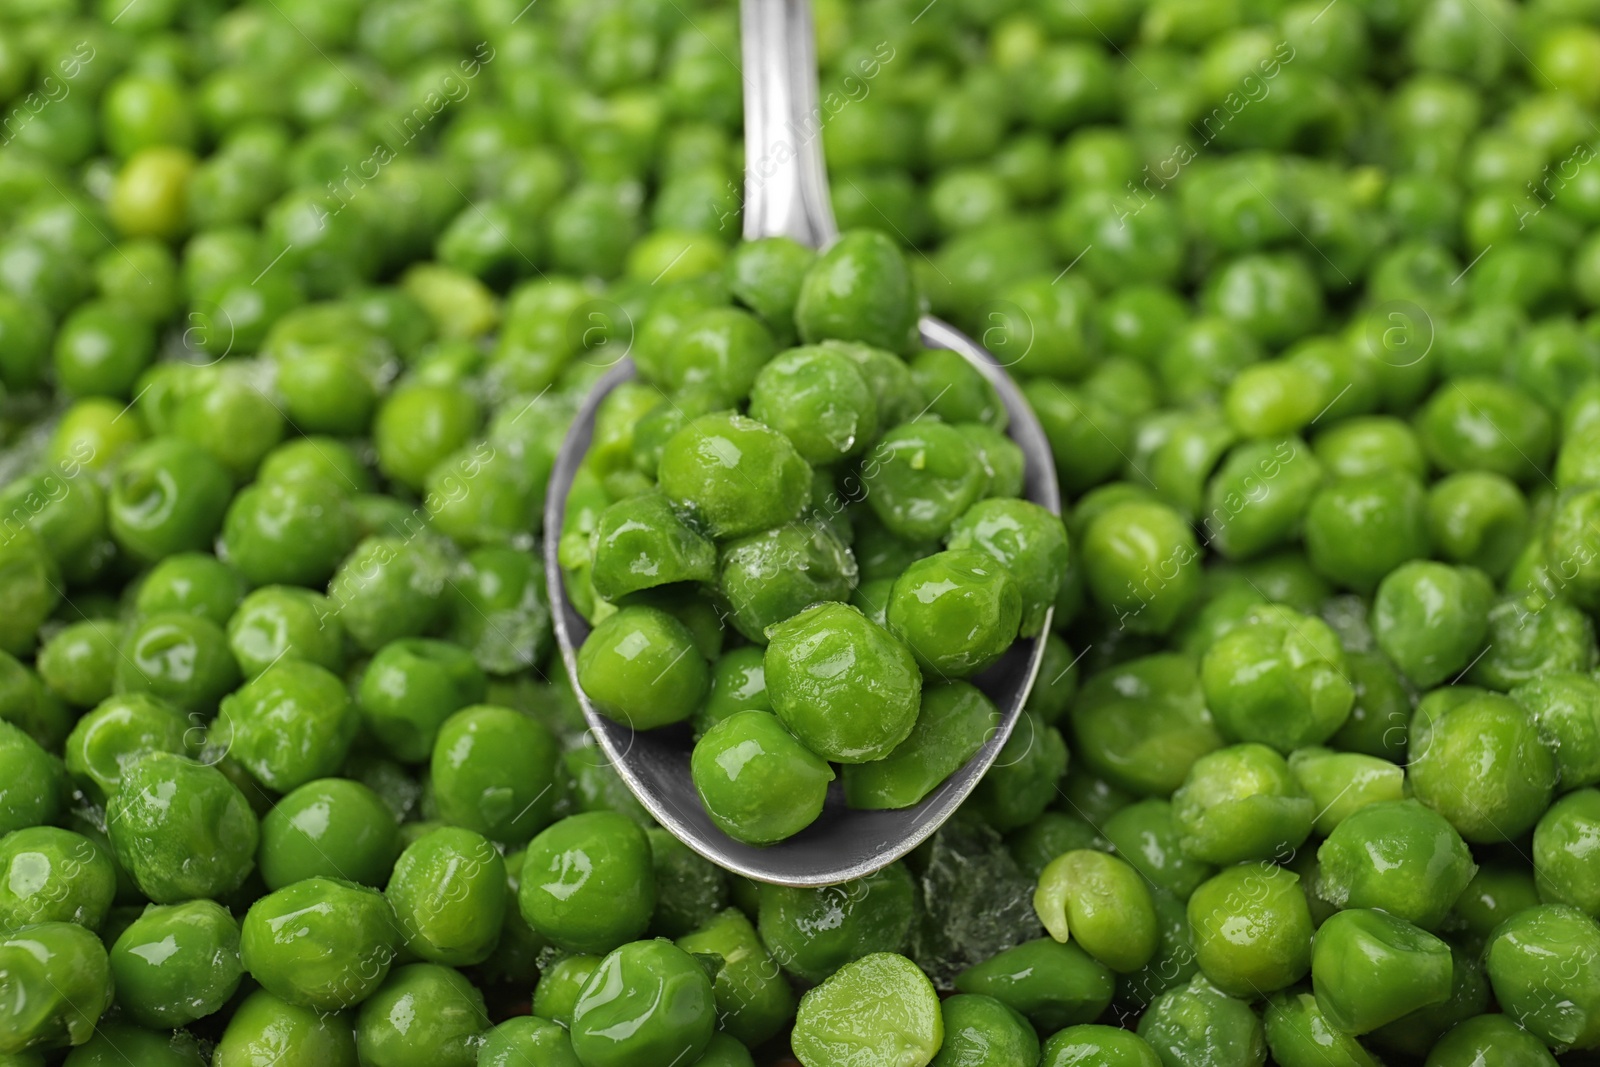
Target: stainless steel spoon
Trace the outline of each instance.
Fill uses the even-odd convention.
[[[692,785],[689,766],[692,743],[686,727],[640,732],[601,716],[579,690],[579,699],[595,739],[638,800],[662,826],[699,854],[725,868],[758,881],[793,886],[824,886],[859,878],[883,868],[924,841],[960,806],[995,760],[1017,721],[1041,663],[1044,638],[1018,641],[1002,660],[975,680],[1001,710],[1001,725],[975,755],[928,797],[910,809],[860,812],[845,807],[840,783],[834,782],[822,815],[803,832],[778,844],[761,848],[736,841],[719,830],[705,812]],[[822,154],[813,26],[809,0],[741,0],[741,28],[745,92],[745,239],[783,235],[820,249],[837,238]],[[555,632],[569,675],[576,679],[576,652],[591,629],[568,599],[556,551],[569,489],[590,444],[598,405],[612,389],[635,374],[631,362],[622,361],[599,382],[579,410],[554,464],[545,511],[545,566],[554,605]],[[1013,382],[991,355],[947,323],[925,316],[918,325],[925,345],[959,352],[996,386],[1009,415],[1010,435],[1024,452],[1026,497],[1056,513],[1061,505],[1052,457],[1044,432]]]

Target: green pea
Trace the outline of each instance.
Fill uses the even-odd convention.
[[[1600,991],[1591,968],[1571,962],[1593,960],[1600,949],[1600,929],[1590,917],[1570,905],[1549,903],[1526,909],[1503,923],[1495,932],[1485,952],[1485,962],[1495,996],[1505,1013],[1554,1048],[1594,1048],[1600,1041]]]
[[[38,534],[26,528],[0,541],[0,586],[13,610],[0,625],[0,650],[19,656],[30,652],[36,643],[39,625],[46,619],[62,597],[57,569]]]
[[[116,669],[114,689],[119,693],[152,695],[188,712],[204,713],[216,707],[219,699],[237,684],[239,673],[222,630],[215,624],[197,616],[180,612],[170,612],[139,619],[124,636]]]
[[[1313,994],[1284,991],[1271,996],[1263,1017],[1265,1037],[1273,1060],[1284,1067],[1375,1067],[1378,1063],[1355,1038],[1331,1027]]]
[[[926,557],[910,565],[895,582],[886,615],[889,628],[906,643],[923,669],[941,677],[965,677],[979,672],[996,661],[1015,640],[1020,620],[1020,593],[1007,568],[985,553],[973,550],[949,550]]]
[[[1292,752],[1288,759],[1290,771],[1305,792],[1311,797],[1318,813],[1314,827],[1319,834],[1329,835],[1352,814],[1372,804],[1403,799],[1405,791],[1404,769],[1389,760],[1359,752],[1348,752],[1308,746]]]
[[[917,310],[914,286],[908,264],[898,246],[883,233],[860,230],[845,234],[810,266],[801,282],[795,308],[795,320],[801,339],[808,344],[828,339],[858,341],[894,351],[904,351],[915,342]]]
[[[322,667],[302,661],[289,660],[268,668],[222,701],[215,729],[217,742],[264,785],[278,792],[288,792],[314,779],[330,776],[342,766],[361,722],[343,681]]]
[[[1054,725],[1063,717],[1078,692],[1080,677],[1078,658],[1064,640],[1052,631],[1044,635],[1045,647],[1038,674],[1024,707],[1049,725]]]
[[[1195,760],[1183,785],[1173,794],[1172,803],[1184,850],[1196,858],[1220,865],[1289,854],[1308,837],[1315,813],[1311,801],[1299,787],[1282,757],[1264,744],[1244,743],[1217,750]]]
[[[710,689],[704,702],[693,716],[696,735],[702,736],[712,726],[740,710],[772,710],[766,689],[764,662],[764,647],[746,646],[724,652],[711,666]]]
[[[104,1067],[135,1062],[152,1067],[203,1067],[205,1062],[199,1042],[187,1033],[157,1033],[124,1023],[110,1023],[98,1027],[91,1038],[68,1054],[63,1067]]]
[[[1277,606],[1266,606],[1247,616],[1245,624],[1221,637],[1206,653],[1199,672],[1206,699],[1224,735],[1235,740],[1266,743],[1282,752],[1327,740],[1344,722],[1354,701],[1354,690],[1345,675],[1344,657],[1335,633],[1323,621]]]
[[[441,614],[448,574],[446,561],[433,550],[437,547],[423,538],[391,536],[370,536],[360,542],[339,567],[328,585],[328,599],[345,631],[359,648],[371,653],[400,638],[420,636],[430,630]]]
[[[554,1020],[564,1028],[569,1028],[576,1003],[582,989],[604,958],[597,955],[571,955],[560,959],[542,970],[534,991],[533,1008],[536,1015]]]
[[[470,649],[479,665],[491,675],[506,675],[542,663],[553,644],[550,607],[542,568],[530,552],[504,545],[488,545],[470,552],[448,587],[452,621],[448,633],[451,640]]]
[[[743,911],[731,907],[676,941],[679,948],[693,955],[711,954],[720,957],[723,963],[712,983],[719,1028],[754,1048],[775,1035],[793,1016],[796,1001],[794,993]]]
[[[1031,1025],[1017,1012],[991,997],[967,994],[958,994],[943,1000],[940,1006],[944,1037],[940,1051],[931,1062],[930,1067],[953,1067],[972,1062],[988,1062],[997,1067],[1036,1067],[1039,1062],[1039,1040]]]
[[[772,958],[785,971],[806,982],[821,982],[851,961],[876,953],[893,952],[903,948],[911,931],[916,912],[914,882],[904,866],[898,863],[860,879],[820,889],[764,885],[759,890],[758,932]]]
[[[303,784],[279,800],[261,820],[258,862],[262,878],[269,890],[276,890],[316,876],[381,888],[386,883],[400,850],[399,830],[393,813],[376,792],[359,782],[343,778],[327,778]]]
[[[5,709],[0,717],[22,729],[37,741],[52,749],[57,749],[72,726],[72,713],[38,675],[8,653],[0,652],[0,699]]]
[[[1488,630],[1488,615],[1493,593],[1491,583],[1482,572],[1470,567],[1454,567],[1429,561],[1415,561],[1398,567],[1382,580],[1374,601],[1372,620],[1374,635],[1380,647],[1412,682],[1423,687],[1434,686],[1469,667]]]
[[[846,802],[852,807],[862,809],[904,808],[919,802],[974,755],[999,725],[999,712],[982,692],[965,682],[949,682],[924,687],[917,721],[909,736],[887,756],[871,762],[847,765],[843,774]]]
[[[1108,613],[1116,615],[1119,625],[1135,633],[1163,633],[1170,629],[1199,592],[1199,554],[1192,531],[1177,512],[1161,504],[1131,501],[1108,508],[1087,524],[1082,549],[1090,591]]]
[[[322,1012],[288,1003],[264,990],[256,990],[235,1009],[213,1055],[215,1067],[248,1067],[261,1059],[281,1055],[284,1048],[291,1047],[308,1062],[314,1062],[332,1067],[354,1067],[357,1061],[354,1037],[349,1019],[342,1014]]]
[[[257,480],[292,482],[309,477],[320,478],[342,487],[352,494],[372,492],[375,487],[373,477],[354,448],[343,440],[327,436],[307,436],[296,438],[276,446],[262,458],[257,474]]]
[[[1547,810],[1536,825],[1533,837],[1534,871],[1540,898],[1544,901],[1571,905],[1594,917],[1600,910],[1600,900],[1591,868],[1594,861],[1586,843],[1596,831],[1596,819],[1600,817],[1600,793],[1593,789],[1581,789],[1562,797]]]
[[[1306,548],[1313,567],[1330,581],[1361,592],[1369,592],[1383,576],[1405,561],[1427,555],[1429,545],[1423,484],[1415,478],[1402,472],[1387,471],[1333,482],[1314,497],[1305,516]]]
[[[1313,453],[1330,473],[1341,479],[1358,479],[1388,471],[1423,478],[1427,472],[1425,459],[1415,431],[1406,423],[1392,416],[1360,416],[1336,422],[1319,432],[1313,442]]]
[[[1074,1064],[1085,1063],[1103,1064],[1107,1067],[1159,1067],[1162,1061],[1144,1040],[1130,1031],[1111,1026],[1092,1024],[1080,1024],[1060,1030],[1045,1042],[1039,1063],[1040,1067],[1070,1067]]]
[[[1335,913],[1317,931],[1312,966],[1316,1000],[1331,1024],[1345,1033],[1362,1034],[1420,1008],[1447,1000],[1451,985],[1451,959],[1448,945],[1403,919],[1378,910],[1355,908]]]
[[[1484,378],[1460,378],[1444,384],[1433,396],[1419,414],[1418,429],[1425,450],[1434,464],[1449,473],[1474,469],[1499,474],[1517,482],[1526,482],[1546,466],[1553,447],[1553,432],[1550,417],[1536,402],[1514,387]]]
[[[1033,898],[1034,910],[1054,939],[1065,944],[1071,938],[1099,961],[1121,973],[1137,971],[1147,963],[1158,947],[1157,922],[1150,894],[1139,872],[1127,862],[1099,851],[1089,849],[1070,851],[1056,858],[1041,873]]]
[[[827,789],[834,776],[828,764],[797,741],[769,711],[739,711],[710,728],[695,746],[691,763],[694,786],[713,822],[731,837],[754,844],[767,844],[790,837],[812,823],[821,812]]]
[[[1071,717],[1079,753],[1088,766],[1119,786],[1140,794],[1167,794],[1181,785],[1195,759],[1222,746],[1201,692],[1195,662],[1187,656],[1162,653],[1136,659],[1091,676],[1072,706]]]
[[[123,767],[145,752],[185,752],[188,721],[170,705],[144,694],[127,694],[108,698],[78,720],[67,740],[64,755],[67,771],[96,798],[110,797],[122,782]]]
[[[1202,522],[1206,541],[1228,559],[1247,559],[1286,543],[1298,530],[1321,480],[1321,467],[1302,440],[1288,437],[1247,442],[1234,446],[1207,485]]]
[[[563,755],[564,780],[570,784],[569,798],[578,811],[608,811],[622,814],[644,829],[655,824],[602,751],[592,745],[573,749]]]
[[[106,806],[107,832],[119,862],[149,900],[162,904],[223,895],[238,889],[252,870],[259,834],[257,819],[242,791],[217,768],[174,754],[153,750],[128,761],[123,767],[121,785]]]
[[[1068,762],[1068,751],[1059,731],[1025,709],[989,770],[979,782],[969,802],[976,813],[997,830],[1006,832],[1033,822],[1054,799]]]
[[[14,830],[0,838],[0,929],[16,929],[38,923],[71,922],[95,931],[104,923],[116,890],[117,874],[111,855],[99,843],[80,834],[52,827],[40,826]]]
[[[434,964],[418,963],[396,968],[382,986],[362,1004],[356,1020],[355,1037],[359,1062],[374,1067],[418,1067],[426,1063],[443,1067],[474,1067],[481,1033],[490,1027],[481,992],[456,970]]]
[[[976,448],[957,428],[935,421],[912,422],[889,429],[862,462],[860,476],[866,492],[866,503],[889,531],[903,540],[912,542],[940,540],[946,535],[955,521],[984,495],[986,479]]]
[[[400,854],[384,894],[393,910],[398,937],[410,952],[429,962],[458,966],[480,963],[489,956],[500,936],[505,907],[506,870],[499,852],[484,837],[465,829],[447,827],[431,831],[416,839]]]
[[[1559,785],[1563,790],[1596,784],[1600,779],[1600,684],[1590,677],[1576,672],[1555,672],[1513,689],[1509,695],[1529,712],[1554,753]]]
[[[1150,338],[1148,345],[1166,391],[1175,400],[1188,405],[1197,401],[1220,399],[1228,384],[1242,369],[1261,360],[1265,354],[1256,340],[1240,326],[1226,319],[1208,316],[1186,323],[1180,318],[1179,327],[1160,339]]]
[[[771,237],[741,243],[730,254],[726,269],[729,288],[735,298],[755,312],[774,334],[780,343],[793,343],[796,333],[794,314],[804,276],[817,257],[814,251],[786,237]]]
[[[1465,1064],[1491,1057],[1509,1067],[1551,1067],[1557,1063],[1546,1044],[1503,1014],[1484,1014],[1468,1019],[1450,1030],[1429,1053],[1425,1067],[1447,1067],[1459,1063]]]
[[[176,438],[162,437],[135,447],[126,455],[113,476],[107,504],[109,529],[116,542],[136,558],[151,562],[176,553],[208,549],[220,528],[233,490],[226,470],[198,446]]]
[[[1527,538],[1529,515],[1527,503],[1518,487],[1504,476],[1485,471],[1463,471],[1440,480],[1429,490],[1428,513],[1431,540],[1439,554],[1452,562],[1475,566],[1496,579],[1503,576]]]
[[[1047,277],[1023,279],[1002,290],[995,305],[985,318],[988,328],[983,331],[982,342],[1015,375],[1069,381],[1079,379],[1091,368],[1089,337],[1092,331],[1092,291],[1084,280],[1070,276],[1053,280]],[[1124,332],[1135,332],[1143,323],[1140,319],[1126,328]]]
[[[617,502],[601,513],[595,535],[593,579],[596,593],[612,602],[637,590],[686,581],[710,581],[715,574],[716,550],[712,543],[679,520],[662,494],[648,493]]]
[[[1172,815],[1171,805],[1167,801],[1153,798],[1130,804],[1108,817],[1103,824],[1104,839],[1156,889],[1164,891],[1181,900],[1187,900],[1196,887],[1215,873],[1211,865],[1191,858],[1181,849],[1179,832]]]
[[[603,713],[641,730],[688,719],[705,695],[710,685],[707,661],[696,649],[691,631],[670,614],[652,607],[630,606],[606,618],[585,640],[579,652],[578,682]]]
[[[923,349],[910,363],[913,379],[922,394],[929,398],[926,412],[952,424],[977,423],[999,431],[1005,430],[1009,418],[996,388],[977,368],[958,353],[947,349]]]
[[[220,545],[228,560],[252,585],[290,585],[319,586],[327,580],[359,540],[355,516],[341,487],[317,477],[297,480],[262,482],[245,488],[234,499],[224,519]]]
[[[522,1067],[527,1064],[542,1063],[554,1067],[581,1067],[565,1028],[551,1021],[532,1016],[519,1016],[504,1021],[485,1034],[478,1053],[478,1063],[483,1067]]]
[[[1466,843],[1442,815],[1412,800],[1398,799],[1369,804],[1340,822],[1317,852],[1321,869],[1320,892],[1339,907],[1377,908],[1429,930],[1439,927],[1469,883],[1476,868]]]
[[[74,462],[84,469],[103,471],[109,468],[131,447],[143,439],[144,429],[136,411],[127,411],[124,405],[105,398],[85,398],[74,403],[63,412],[51,437],[47,452],[49,461],[72,471]],[[5,307],[4,298],[0,296],[0,322],[4,321]]]
[[[1460,921],[1469,935],[1485,940],[1507,918],[1541,902],[1533,870],[1527,865],[1487,861],[1480,866],[1457,901],[1451,917]]]
[[[1002,432],[982,423],[974,422],[956,423],[956,428],[974,449],[986,479],[985,499],[1011,499],[1021,496],[1024,491],[1024,457],[1020,447]]]
[[[858,454],[874,443],[878,428],[878,406],[872,388],[855,360],[837,348],[819,345],[789,350],[763,366],[750,389],[750,415],[787,436],[805,461],[822,466]]]
[[[0,1018],[0,1055],[19,1056],[31,1050],[83,1044],[91,1038],[96,1022],[112,1001],[113,988],[103,945],[95,935],[75,923],[46,922],[0,936],[0,972],[5,972],[15,991]]]
[[[715,1028],[715,1004],[710,977],[699,961],[667,941],[656,940],[625,945],[606,956],[584,986],[576,1004],[571,1029],[573,1048],[583,1063],[603,1067],[644,1067],[665,1062],[695,1062],[710,1044]]]
[[[378,466],[383,473],[415,490],[421,490],[428,474],[438,462],[467,442],[477,428],[479,413],[476,401],[459,389],[447,386],[412,385],[396,391],[380,407],[373,425],[373,438],[378,454]]]
[[[1555,782],[1555,760],[1526,713],[1509,698],[1486,695],[1470,699],[1412,733],[1412,760],[1408,771],[1415,797],[1444,815],[1467,842],[1486,843],[1514,839],[1531,829],[1548,804]]]
[[[1077,945],[1044,938],[1019,944],[959,973],[954,980],[958,992],[990,996],[1028,1018],[1038,1029],[1053,1031],[1094,1021],[1110,1002],[1113,990],[1112,972]]]
[[[386,900],[376,890],[323,878],[310,878],[263,896],[252,904],[241,925],[240,957],[246,971],[267,990],[291,1003],[324,1011],[337,1011],[362,1002],[380,986],[396,953],[395,917]]]
[[[236,480],[246,481],[255,473],[263,458],[284,436],[286,419],[276,404],[250,383],[237,375],[223,374],[208,386],[183,398],[177,406],[172,427],[174,433],[201,446],[224,466]]]
[[[390,753],[406,762],[420,762],[430,757],[440,728],[453,712],[484,699],[487,681],[468,652],[447,642],[420,638],[405,638],[385,644],[369,662],[357,689],[357,701],[364,723]]]
[[[717,538],[729,538],[780,525],[797,518],[810,494],[810,469],[784,435],[758,422],[731,413],[705,415],[693,420],[669,439],[662,453],[657,477],[668,499]]]
[[[1170,989],[1155,999],[1141,1017],[1137,1027],[1137,1035],[1148,1043],[1166,1067],[1198,1062],[1237,1064],[1257,1064],[1265,1062],[1267,1050],[1265,1033],[1260,1019],[1247,1003],[1223,993],[1198,974],[1188,984]]]
[[[7,354],[0,362],[0,382],[10,389],[21,390],[36,387],[42,383],[47,362],[49,358],[52,329],[51,317],[45,309],[24,301],[8,292],[0,297],[0,336],[7,341]]]
[[[1024,395],[1040,422],[1049,442],[1063,490],[1069,493],[1079,493],[1107,480],[1125,463],[1126,447],[1131,442],[1131,427],[1125,415],[1087,392],[1045,379],[1033,379],[1024,385]]]
[[[18,478],[0,491],[0,510],[8,514],[7,527],[14,530],[19,522],[27,522],[68,582],[84,583],[98,576],[106,567],[112,547],[106,535],[105,495],[96,479],[76,476],[83,474],[81,465],[59,467],[61,477],[54,473]]]
[[[568,951],[604,953],[644,933],[657,903],[650,849],[643,830],[623,815],[612,812],[588,812],[560,820],[533,838],[526,851],[518,895],[520,912],[534,930]]]
[[[733,540],[722,547],[718,564],[717,583],[722,598],[732,610],[730,621],[741,634],[757,644],[765,644],[767,629],[787,620],[814,603],[846,600],[855,586],[858,572],[854,555],[830,529],[815,518]]]
[[[711,308],[688,316],[677,330],[672,347],[664,353],[659,370],[661,387],[672,392],[693,388],[705,388],[724,401],[734,401],[749,394],[778,348],[771,333],[756,315],[734,308]],[[751,416],[765,422],[754,410]]]
[[[188,612],[221,626],[226,625],[244,596],[245,588],[238,574],[214,557],[203,553],[181,553],[163,559],[148,572],[138,590],[135,606],[138,613],[144,615],[173,611]]]
[[[327,598],[313,591],[287,586],[266,586],[247,593],[227,620],[228,645],[244,676],[252,679],[279,661],[304,661],[337,673],[342,671],[345,663],[343,626]]]
[[[921,679],[910,649],[892,634],[872,624],[856,609],[836,602],[812,607],[771,629],[764,665],[769,696],[776,714],[805,746],[828,760],[856,763],[884,757],[908,737],[916,721]],[[854,666],[840,673],[822,666],[843,653],[852,657]]]
[[[455,713],[441,726],[433,748],[431,774],[434,802],[443,819],[509,845],[520,846],[553,818],[557,800],[556,768],[558,753],[556,739],[546,727],[529,716],[502,707],[476,706]]]
[[[1298,432],[1322,413],[1321,409],[1328,400],[1320,383],[1312,379],[1302,364],[1286,359],[1257,363],[1243,368],[1229,385],[1224,401],[1229,423],[1245,438],[1268,437]]]
[[[110,695],[113,686],[120,635],[113,626],[101,620],[85,620],[62,629],[40,648],[36,661],[39,675],[52,694],[67,703],[81,707],[92,707]]]
[[[1556,565],[1559,577],[1563,580],[1562,593],[1579,607],[1592,611],[1600,604],[1600,561],[1595,557],[1600,538],[1592,527],[1600,518],[1600,492],[1589,487],[1564,491],[1556,500],[1548,521],[1545,537],[1546,559]]]
[[[207,899],[166,906],[150,905],[133,920],[109,948],[109,967],[117,989],[117,1004],[133,1021],[153,1029],[181,1027],[218,1012],[232,997],[244,975],[239,956],[239,925],[226,909]]]
[[[135,381],[153,359],[156,345],[152,327],[130,309],[106,302],[90,302],[72,312],[58,330],[54,344],[54,365],[57,382],[64,391],[77,396],[129,397],[133,392]]]
[[[887,1062],[897,1058],[909,1062],[929,1063],[944,1041],[944,1028],[938,998],[925,974],[907,958],[891,953],[875,953],[848,964],[802,998],[791,1042],[802,1062],[831,1063],[859,1059],[869,1062]],[[866,997],[880,997],[868,1010],[873,1027],[865,1033],[853,1023],[860,1017]]]
[[[1248,863],[1228,868],[1196,888],[1186,904],[1199,967],[1208,980],[1221,991],[1244,998],[1262,995],[1287,987],[1305,975],[1311,964],[1312,919],[1296,874],[1268,863]]]
[[[1506,691],[1552,672],[1577,671],[1593,668],[1596,659],[1593,621],[1579,609],[1563,600],[1548,600],[1536,594],[1524,595],[1513,593],[1502,598],[1489,611],[1489,628],[1482,657],[1468,670],[1467,681]]]

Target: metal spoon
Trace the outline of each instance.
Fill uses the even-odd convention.
[[[772,846],[756,847],[733,840],[714,825],[700,803],[690,777],[691,738],[685,726],[638,733],[603,716],[578,692],[587,722],[603,751],[647,812],[692,850],[725,868],[758,881],[793,886],[826,886],[869,875],[914,849],[950,817],[992,765],[1016,723],[1040,666],[1045,643],[1042,637],[1017,642],[999,662],[975,680],[1001,711],[1000,727],[962,768],[916,806],[894,811],[857,811],[845,807],[840,782],[834,782],[821,816],[802,833]],[[820,249],[837,238],[822,155],[813,26],[809,0],[742,0],[741,9],[742,55],[746,83],[744,238],[786,236]],[[606,395],[635,372],[625,360],[599,381],[578,412],[554,464],[545,513],[545,566],[554,605],[555,632],[569,675],[576,678],[576,653],[591,628],[568,599],[556,551],[569,489],[591,441],[597,409]],[[925,316],[918,325],[925,345],[959,352],[997,387],[1009,416],[1010,435],[1025,454],[1025,496],[1056,513],[1061,508],[1054,466],[1045,434],[1016,386],[990,354],[947,323]]]

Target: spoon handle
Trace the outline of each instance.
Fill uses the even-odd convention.
[[[740,8],[744,88],[745,142],[744,237],[748,240],[783,235],[815,249],[831,243],[838,233],[829,197],[821,134],[823,115],[819,105],[814,28],[810,0],[742,0]]]

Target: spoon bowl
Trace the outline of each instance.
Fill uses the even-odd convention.
[[[796,886],[826,886],[866,876],[890,864],[925,840],[956,811],[996,760],[1018,721],[1042,661],[1050,615],[1039,636],[1017,641],[998,662],[972,680],[1000,709],[1000,722],[976,754],[917,805],[898,810],[862,811],[846,807],[840,780],[831,784],[821,816],[801,833],[771,846],[754,846],[734,840],[715,826],[698,798],[689,773],[693,741],[688,724],[641,732],[602,716],[573,681],[592,736],[626,784],[652,817],[693,851],[727,869],[760,882]],[[837,238],[821,155],[812,24],[808,0],[743,0],[741,11],[746,98],[746,160],[745,238],[785,235],[818,249]],[[555,461],[546,502],[544,555],[556,637],[570,678],[577,679],[577,652],[591,629],[567,595],[557,550],[571,484],[590,446],[597,411],[607,394],[636,374],[631,361],[622,360],[597,383],[577,413]],[[1010,435],[1024,453],[1024,498],[1059,514],[1060,500],[1052,456],[1043,430],[1015,384],[991,355],[948,323],[924,316],[918,326],[925,346],[958,352],[996,387],[1008,415]]]

